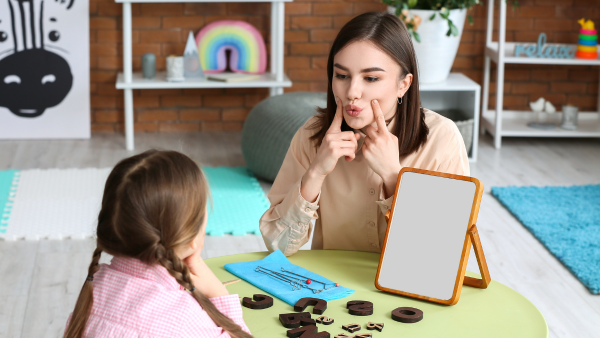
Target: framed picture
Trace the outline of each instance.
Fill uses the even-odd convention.
[[[90,86],[89,45],[89,2],[82,0],[31,0],[27,1],[15,0],[1,0],[0,5],[0,139],[44,139],[67,138],[90,138]]]

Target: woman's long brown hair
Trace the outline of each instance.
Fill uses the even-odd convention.
[[[99,269],[99,260],[102,252],[106,252],[114,256],[135,258],[149,265],[160,264],[187,290],[192,290],[193,286],[189,269],[176,255],[174,249],[193,240],[200,231],[207,212],[206,208],[209,190],[206,179],[199,167],[188,157],[178,152],[152,150],[125,159],[117,164],[107,179],[98,220],[97,235],[97,247],[94,252],[88,271],[90,277]],[[79,295],[70,323],[65,333],[64,338],[78,338],[83,336],[93,303],[93,282],[86,280]],[[197,289],[191,293],[216,324],[221,327],[233,337],[248,338],[253,337],[218,310],[209,299]]]
[[[351,43],[359,41],[369,41],[388,55],[400,65],[400,79],[404,78],[409,73],[413,75],[412,84],[404,95],[402,104],[397,105],[394,128],[392,132],[398,139],[400,156],[404,156],[416,151],[426,142],[429,130],[425,122],[425,116],[421,105],[416,57],[410,36],[406,27],[398,17],[387,13],[373,12],[368,12],[355,17],[342,27],[335,39],[329,54],[327,65],[328,82],[327,97],[327,107],[318,109],[317,120],[309,128],[317,130],[310,138],[319,147],[334,118],[337,107],[332,87],[334,56],[343,48]],[[342,124],[342,131],[348,131],[352,130],[344,120]]]

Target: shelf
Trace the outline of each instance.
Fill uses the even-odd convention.
[[[600,66],[600,58],[594,59],[581,59],[577,58],[569,59],[547,58],[531,58],[524,56],[514,57],[514,50],[516,45],[523,45],[538,44],[535,42],[525,43],[505,42],[505,46],[504,63],[519,64],[534,64],[557,65],[591,65]],[[485,49],[486,56],[490,57],[494,62],[498,63],[498,42],[490,42]],[[574,44],[560,44],[563,46],[577,46]],[[558,45],[556,44],[546,44],[546,46],[551,45]]]
[[[225,0],[227,1],[219,0],[175,0],[177,1],[169,0],[115,0],[116,3],[204,3],[227,2],[234,2],[255,3],[264,2],[268,3],[277,2],[291,2],[294,0]]]
[[[166,80],[166,72],[157,72],[155,79],[144,79],[141,73],[132,73],[132,82],[129,84],[125,83],[123,73],[119,73],[117,78],[116,85],[116,89],[177,89],[200,88],[262,88],[285,87],[290,87],[292,84],[288,77],[284,74],[284,81],[277,81],[274,74],[268,73],[263,74],[259,80],[234,82],[225,82],[209,80],[205,78],[188,78],[181,82],[170,82]]]
[[[530,111],[502,111],[502,124],[500,133],[502,137],[596,137],[600,137],[600,115],[596,112],[580,112],[578,115],[578,130],[566,130],[559,127],[551,130],[541,130],[528,127],[527,123],[534,120],[534,113]],[[495,120],[495,110],[487,110],[482,117],[482,125],[489,131],[493,133],[496,131]],[[557,111],[556,121],[561,121],[562,113]]]
[[[445,81],[437,83],[427,84],[419,84],[419,92],[428,91],[469,91],[478,89],[480,86],[468,77],[461,73],[450,73],[448,77]]]

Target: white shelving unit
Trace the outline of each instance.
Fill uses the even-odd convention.
[[[421,100],[421,105],[425,108],[435,111],[446,109],[457,109],[464,113],[465,117],[474,119],[472,146],[468,155],[470,162],[477,162],[478,142],[480,95],[481,89],[480,85],[461,73],[450,73],[448,78],[442,82],[431,84],[419,84]]]
[[[585,65],[600,66],[600,59],[589,60],[581,59],[561,59],[518,57],[514,57],[515,42],[505,42],[507,1],[500,0],[499,33],[499,41],[495,42],[491,41],[493,31],[494,7],[494,0],[488,0],[488,10],[484,70],[483,96],[481,108],[482,114],[482,132],[489,131],[494,137],[494,145],[496,149],[500,149],[502,137],[600,137],[600,89],[598,96],[598,112],[580,112],[578,119],[578,129],[573,131],[557,128],[550,130],[541,130],[530,128],[526,124],[534,119],[533,111],[503,111],[504,69],[506,64],[525,64],[562,65]],[[496,103],[495,110],[488,110],[490,71],[490,61],[497,63],[496,96]],[[562,113],[557,112],[557,119],[560,119]]]
[[[116,3],[122,3],[123,9],[123,73],[119,73],[116,82],[116,89],[124,89],[124,105],[126,146],[127,150],[134,150],[133,89],[167,89],[190,88],[270,88],[270,96],[282,94],[284,86],[289,88],[292,84],[290,80],[284,73],[284,20],[285,2],[292,2],[292,0],[170,0],[115,0]],[[263,74],[259,80],[244,82],[227,83],[202,79],[187,79],[182,82],[167,82],[164,73],[158,73],[154,79],[149,80],[142,77],[141,73],[132,73],[132,20],[131,3],[183,3],[187,2],[202,3],[215,2],[266,2],[271,3],[271,44],[270,73]]]

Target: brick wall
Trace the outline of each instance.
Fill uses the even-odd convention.
[[[253,106],[268,96],[268,89],[171,89],[167,90],[134,90],[135,130],[149,132],[241,130],[245,118]],[[351,18],[363,12],[386,9],[378,0],[296,0],[285,5],[285,70],[294,85],[284,91],[326,91],[326,66],[330,45],[339,29]],[[228,19],[244,20],[254,25],[263,35],[269,52],[270,3],[175,3],[171,4],[133,4],[133,70],[140,71],[141,55],[150,51],[157,56],[158,71],[165,69],[165,57],[172,54],[182,55],[189,30],[196,32],[206,24],[217,20]],[[111,0],[90,0],[91,87],[92,129],[93,133],[110,133],[123,131],[123,91],[115,89],[116,74],[122,70],[122,6]],[[528,109],[527,103],[543,95],[558,107],[568,102],[579,105],[582,110],[596,110],[599,69],[594,67],[519,65],[508,65],[505,70],[504,109]],[[535,42],[540,32],[546,32],[549,42],[573,43],[577,41],[578,18],[585,17],[595,20],[600,29],[600,0],[520,0],[521,7],[515,11],[509,10],[507,22],[507,41]],[[475,22],[472,27],[466,23],[461,43],[452,71],[462,72],[481,85],[487,6],[477,6],[470,12]],[[491,85],[490,108],[495,103],[495,84]]]

